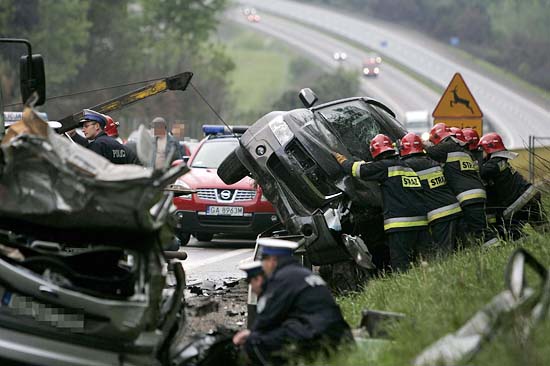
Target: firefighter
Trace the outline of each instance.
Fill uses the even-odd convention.
[[[498,241],[493,234],[488,230],[485,209],[486,193],[478,171],[478,167],[469,151],[465,148],[466,144],[453,137],[448,127],[443,123],[438,123],[430,130],[430,141],[434,145],[426,149],[429,156],[434,160],[442,164],[445,177],[461,206],[463,213],[462,225],[461,230],[464,234],[462,238],[463,245],[479,240],[486,246],[494,244]]]
[[[107,121],[105,126],[104,131],[107,135],[111,137],[121,144],[122,144],[126,143],[120,138],[118,130],[119,122],[114,120],[113,118],[107,115],[104,115]]]
[[[478,149],[479,135],[475,129],[469,128],[462,129],[465,143],[466,141],[466,146],[469,151],[473,156],[475,160],[474,160],[480,167],[483,161],[483,156],[482,151]]]
[[[512,240],[516,240],[522,236],[522,227],[528,223],[536,229],[545,223],[544,214],[542,209],[540,192],[509,164],[509,160],[514,159],[518,154],[508,151],[503,144],[501,136],[496,133],[488,133],[480,139],[479,146],[483,153],[483,163],[480,170],[481,177],[487,184],[488,207],[493,210],[496,215],[497,226],[499,233]]]
[[[83,138],[73,130],[69,133],[73,141],[91,150],[104,157],[115,164],[128,164],[137,162],[137,157],[126,147],[107,135],[104,130],[106,126],[107,122],[106,116],[98,112],[84,108],[82,118],[79,123],[82,128],[84,136]]]
[[[343,318],[339,308],[322,278],[302,266],[293,256],[293,251],[297,248],[297,243],[271,238],[259,238],[258,242],[263,270],[267,279],[257,303],[257,316],[251,329],[238,332],[233,339],[235,345],[242,345],[252,364],[283,364],[291,357],[303,357],[314,356],[320,351],[325,351],[352,340],[350,328]],[[282,351],[286,351],[283,357]]]
[[[365,180],[377,181],[381,188],[383,205],[384,227],[387,242],[390,252],[390,261],[394,271],[404,271],[409,268],[411,261],[420,256],[428,256],[431,251],[430,238],[427,229],[428,223],[424,204],[423,189],[418,175],[404,162],[400,160],[398,155],[392,145],[392,141],[386,135],[378,134],[370,141],[370,151],[374,161],[367,163],[363,161],[352,162],[342,155],[335,152],[336,159],[343,167],[346,173],[358,178]]]
[[[459,220],[462,215],[462,211],[459,203],[446,181],[442,168],[438,163],[427,156],[424,150],[421,137],[411,132],[405,135],[400,142],[400,154],[403,160],[411,168],[418,174],[425,193],[424,198],[424,202],[426,206],[428,223],[432,237],[436,245],[436,250],[443,254],[450,253],[455,247],[455,237],[457,233]]]
[[[457,127],[450,127],[449,129],[451,133],[452,137],[453,136],[460,141],[465,143],[466,142],[465,137],[463,133],[463,130]]]

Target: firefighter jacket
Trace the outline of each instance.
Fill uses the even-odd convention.
[[[115,164],[140,164],[136,154],[129,148],[121,144],[113,138],[107,135],[103,131],[98,134],[94,140],[89,141],[80,135],[76,134],[72,137],[73,141],[91,150],[104,157]]]
[[[502,151],[491,154],[490,158],[485,161],[481,167],[480,172],[482,179],[486,183],[487,195],[487,205],[500,211],[508,209],[515,211],[524,206],[538,191],[520,174],[510,165],[508,160],[514,158],[517,154],[507,151]]]
[[[329,340],[333,343],[337,343],[342,340],[351,339],[351,333],[348,325],[343,318],[339,308],[326,284],[321,277],[303,266],[294,258],[279,257],[277,268],[267,282],[257,304],[257,315],[246,343],[245,347],[262,346],[272,349],[282,347],[285,343],[308,344],[308,342],[324,341]]]
[[[351,163],[347,161],[344,164],[344,169],[351,172],[352,176],[365,180],[377,181],[381,188],[382,194],[384,221],[384,228],[385,232],[412,230],[427,226],[428,223],[426,215],[427,211],[423,203],[424,197],[423,189],[418,175],[404,162],[396,156],[367,163],[362,161]]]
[[[415,171],[418,175],[425,193],[424,203],[426,207],[428,223],[432,223],[438,221],[447,221],[459,217],[462,211],[459,203],[446,181],[442,167],[435,161],[421,153],[407,156],[403,158],[407,165]]]
[[[460,204],[462,206],[479,203],[485,203],[486,199],[486,193],[478,171],[478,167],[471,154],[451,137],[448,137],[437,145],[427,148],[427,152],[430,158],[442,164],[445,177],[448,183]]]

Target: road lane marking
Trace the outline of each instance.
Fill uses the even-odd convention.
[[[253,252],[253,249],[239,249],[232,251],[219,255],[206,259],[187,264],[184,262],[182,263],[186,271],[194,269],[205,266],[211,264],[223,261],[230,258],[241,255],[245,253],[249,253]]]

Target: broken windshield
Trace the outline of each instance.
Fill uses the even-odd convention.
[[[370,160],[371,158],[368,148],[371,139],[378,134],[384,132],[377,120],[377,115],[373,114],[371,110],[366,109],[367,106],[360,100],[356,100],[350,102],[329,106],[318,111],[319,114],[328,122],[330,127],[337,136],[342,144],[355,156],[365,160]]]

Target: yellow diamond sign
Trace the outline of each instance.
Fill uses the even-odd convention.
[[[460,73],[456,73],[449,84],[433,112],[432,115],[435,119],[447,119],[452,118],[469,119],[471,118],[480,119],[484,116],[478,105],[463,79]]]

